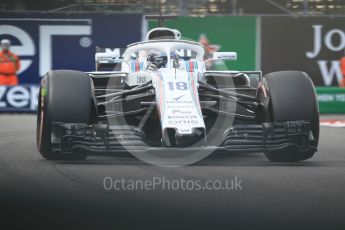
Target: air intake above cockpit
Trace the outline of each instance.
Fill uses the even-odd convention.
[[[159,28],[155,28],[149,31],[147,34],[146,40],[154,40],[169,39],[178,40],[181,38],[181,34],[178,30],[174,29],[167,28],[163,27],[157,27]]]

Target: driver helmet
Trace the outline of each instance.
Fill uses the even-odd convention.
[[[149,64],[148,67],[149,70],[154,70],[165,67],[167,63],[167,56],[165,52],[157,51],[151,51],[148,53],[147,60]]]

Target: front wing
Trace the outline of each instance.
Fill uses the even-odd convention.
[[[111,154],[129,151],[135,151],[139,152],[146,151],[161,151],[163,155],[167,149],[171,151],[194,151],[198,148],[198,151],[207,150],[223,150],[231,152],[265,152],[281,150],[293,148],[301,151],[310,149],[315,147],[309,145],[311,136],[310,133],[310,126],[309,122],[301,121],[288,121],[286,122],[273,122],[258,124],[241,124],[235,125],[225,131],[220,146],[214,146],[188,147],[187,148],[175,147],[164,147],[157,145],[156,146],[148,145],[145,141],[145,134],[139,130],[133,128],[120,126],[116,127],[110,126],[106,124],[97,124],[91,125],[76,123],[53,123],[53,127],[52,144],[53,150],[68,153],[76,151],[84,151],[90,154]]]

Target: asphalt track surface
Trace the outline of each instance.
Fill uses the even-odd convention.
[[[269,163],[262,153],[252,154],[233,154],[212,156],[196,164],[184,167],[170,168],[148,165],[133,157],[90,157],[86,161],[72,162],[52,162],[42,159],[35,149],[35,115],[0,115],[0,229],[81,229],[264,229],[345,229],[345,129],[322,127],[319,150],[313,158],[304,162],[292,164]],[[241,189],[233,190],[179,190],[155,189],[150,191],[140,190],[105,190],[103,183],[105,177],[129,180],[151,180],[156,177],[165,178],[169,180],[230,180],[236,177],[241,181]]]

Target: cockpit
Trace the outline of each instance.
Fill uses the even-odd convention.
[[[125,63],[129,63],[129,66],[123,65],[122,71],[131,73],[140,71],[145,70],[155,71],[159,69],[166,68],[175,68],[189,72],[202,71],[203,66],[202,64],[204,53],[204,48],[199,44],[194,42],[186,41],[166,40],[153,40],[142,42],[136,43],[129,46],[123,55]]]

